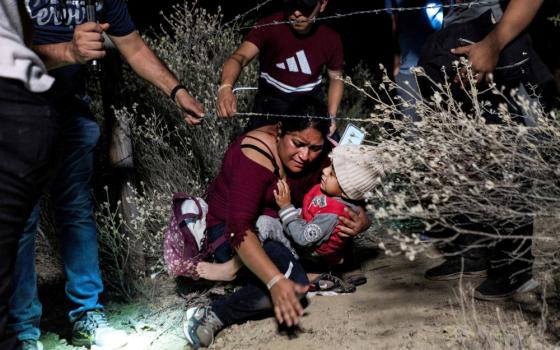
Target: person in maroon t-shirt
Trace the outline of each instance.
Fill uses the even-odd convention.
[[[342,80],[343,58],[342,44],[338,34],[326,26],[314,23],[314,19],[325,10],[328,0],[284,0],[284,11],[276,13],[259,21],[256,27],[251,30],[242,44],[224,63],[217,99],[218,115],[232,117],[236,114],[236,99],[232,91],[242,69],[258,55],[260,66],[259,91],[255,99],[254,112],[265,114],[269,106],[273,104],[281,110],[287,110],[292,100],[304,94],[323,100],[321,85],[323,67],[327,68],[329,78],[328,99],[328,112],[330,116],[335,117],[343,94],[344,84]],[[275,122],[273,120],[256,120],[252,119],[250,129]],[[329,132],[332,135],[336,129],[334,118]],[[291,24],[280,24],[266,25],[275,22],[281,22],[290,20]]]

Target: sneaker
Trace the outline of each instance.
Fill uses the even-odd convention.
[[[189,343],[196,349],[210,346],[213,342],[215,333],[223,327],[223,324],[212,310],[210,306],[205,306],[203,307],[195,307],[187,309],[187,319],[183,327],[184,333]]]
[[[437,281],[447,281],[462,278],[470,278],[487,277],[487,267],[486,260],[483,259],[479,261],[465,258],[453,257],[439,265],[426,271],[424,277],[430,280]]]
[[[86,311],[78,320],[74,322],[72,334],[72,344],[75,346],[84,346],[89,348],[94,345],[103,349],[104,350],[111,350],[120,348],[127,344],[127,335],[125,331],[115,329],[108,324],[105,314],[98,310]]]
[[[21,350],[43,350],[43,344],[39,341],[32,339],[26,339],[21,342]]]
[[[494,278],[489,278],[482,282],[475,290],[474,296],[476,299],[490,301],[500,301],[508,299],[518,293],[525,293],[533,290],[540,285],[536,280],[533,279],[530,273],[515,275],[514,277],[509,276]]]

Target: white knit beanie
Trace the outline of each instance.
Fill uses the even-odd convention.
[[[337,179],[342,190],[347,197],[352,200],[362,200],[367,192],[371,191],[380,184],[385,174],[381,158],[376,155],[375,147],[360,145],[349,144],[336,147],[331,154],[332,162]]]

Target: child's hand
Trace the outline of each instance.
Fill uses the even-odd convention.
[[[274,190],[274,194],[275,198],[277,204],[281,209],[291,205],[291,200],[290,189],[288,184],[285,179],[280,179],[277,184],[277,190]]]

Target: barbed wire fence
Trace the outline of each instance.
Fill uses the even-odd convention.
[[[423,6],[399,7],[386,7],[373,9],[353,11],[345,13],[336,13],[332,15],[317,17],[313,18],[313,22],[323,22],[344,19],[349,17],[367,15],[378,15],[386,13],[402,12],[421,11],[433,8],[438,8],[442,10],[455,8],[464,9],[500,4],[506,0],[479,0],[465,3],[451,3],[447,4],[439,3],[429,3]],[[293,22],[288,20],[282,21],[275,21],[267,23],[236,27],[235,25],[243,21],[251,14],[257,12],[274,1],[272,0],[265,0],[244,12],[235,16],[230,20],[226,22],[222,25],[223,30],[228,29],[232,29],[239,32],[255,29],[290,24]],[[252,118],[255,117],[297,118],[333,119],[329,116],[321,116],[274,114],[269,114],[238,111],[235,116]],[[353,116],[339,116],[335,119],[356,122],[366,122],[371,120],[367,118],[361,118]],[[201,35],[199,42],[201,43],[211,37],[222,33],[222,29]],[[255,91],[259,88],[250,86],[237,86],[234,91]],[[218,117],[217,114],[213,113],[206,113],[205,117]],[[206,110],[215,110],[215,105],[207,106]],[[189,47],[193,47],[193,42],[184,42]]]

